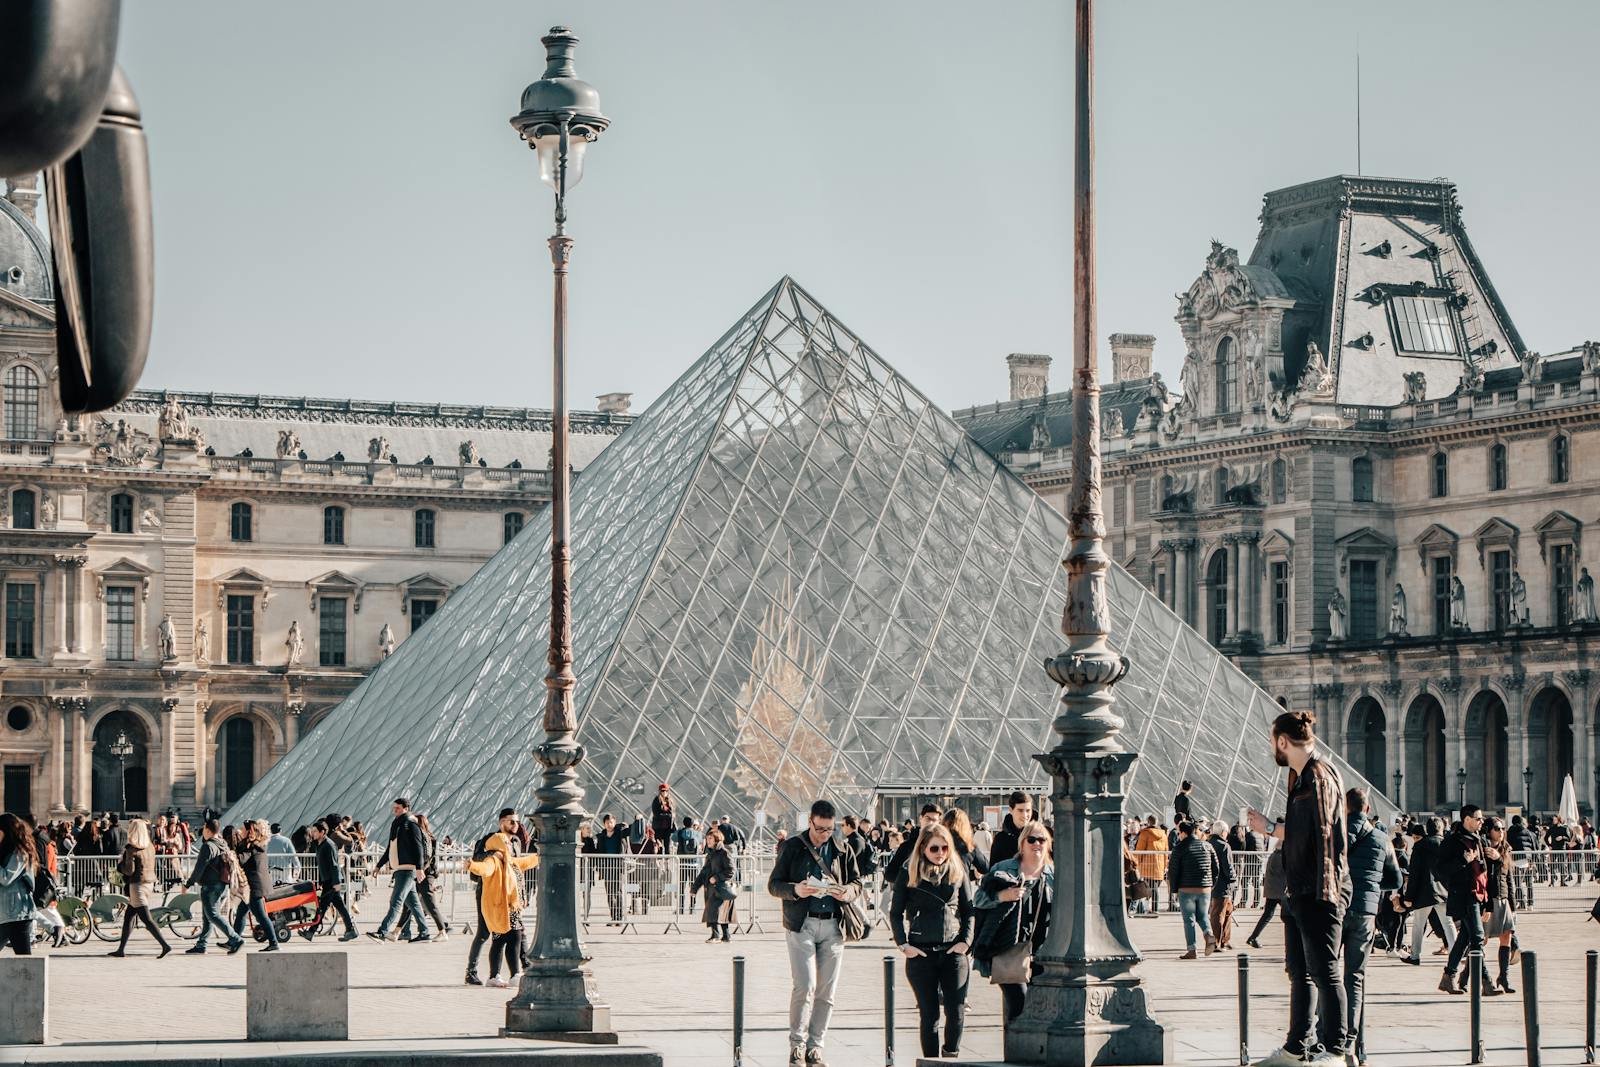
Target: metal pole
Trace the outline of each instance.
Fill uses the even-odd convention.
[[[1590,949],[1586,954],[1586,994],[1585,1007],[1586,1019],[1584,1064],[1596,1064],[1597,1024],[1596,998],[1597,990],[1597,979],[1600,979],[1600,951]]]
[[[1540,1026],[1538,1012],[1537,957],[1534,951],[1523,951],[1521,958],[1523,988],[1526,1061],[1528,1067],[1541,1067],[1540,1038]]]
[[[883,958],[884,968],[884,1019],[885,1067],[894,1067],[895,1057],[894,1038],[895,956],[887,955]]]
[[[746,963],[745,958],[741,955],[733,958],[733,1067],[743,1067],[743,1045],[745,1021],[745,973]]]
[[[1484,1060],[1481,1013],[1482,1005],[1482,989],[1483,955],[1481,950],[1473,949],[1467,955],[1467,965],[1469,972],[1470,1012],[1470,1064],[1482,1064]]]
[[[1241,952],[1237,957],[1238,1011],[1239,1021],[1239,1067],[1249,1067],[1251,1062],[1249,1052],[1249,955]]]

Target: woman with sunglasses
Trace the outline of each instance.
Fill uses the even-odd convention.
[[[980,971],[1001,988],[1005,1022],[1016,1019],[1023,1007],[1034,954],[1048,933],[1053,888],[1053,871],[1050,833],[1040,821],[1029,821],[1019,834],[1019,850],[1016,856],[993,865],[982,881],[973,903],[979,914],[979,928],[974,947]]]
[[[948,827],[936,823],[922,830],[917,849],[898,873],[893,886],[890,919],[894,940],[906,958],[905,971],[919,1007],[921,1051],[926,1058],[959,1056],[970,970],[969,949],[972,934],[973,901],[971,884]],[[938,1028],[941,998],[944,1004],[945,1026],[943,1046],[939,1041]]]
[[[1511,984],[1509,976],[1516,926],[1514,894],[1514,857],[1506,838],[1505,824],[1499,817],[1492,817],[1485,822],[1485,846],[1483,856],[1486,869],[1487,900],[1484,904],[1484,921],[1486,939],[1498,939],[1498,977],[1494,983],[1502,993],[1513,994],[1516,990]]]

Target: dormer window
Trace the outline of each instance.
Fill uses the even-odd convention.
[[[1214,364],[1216,387],[1216,410],[1219,415],[1231,411],[1236,407],[1234,380],[1232,376],[1232,353],[1233,343],[1231,338],[1226,337],[1221,340],[1216,350]]]
[[[1448,304],[1444,298],[1428,296],[1392,296],[1389,301],[1390,316],[1397,348],[1405,352],[1427,354],[1455,354],[1458,350]]]

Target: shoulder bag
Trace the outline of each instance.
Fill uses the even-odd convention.
[[[859,901],[859,890],[855,899],[845,899],[835,898],[836,911],[843,940],[848,943],[864,940],[871,927],[863,904]],[[808,840],[803,835],[801,839],[820,869],[831,876],[831,870]]]

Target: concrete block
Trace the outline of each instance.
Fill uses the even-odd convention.
[[[48,956],[15,956],[0,956],[0,1045],[21,1044],[46,1044],[48,1023],[47,1013]]]
[[[348,954],[341,952],[301,952],[287,950],[274,953],[254,953],[248,956],[246,982],[247,1039],[253,1041],[348,1040]]]

